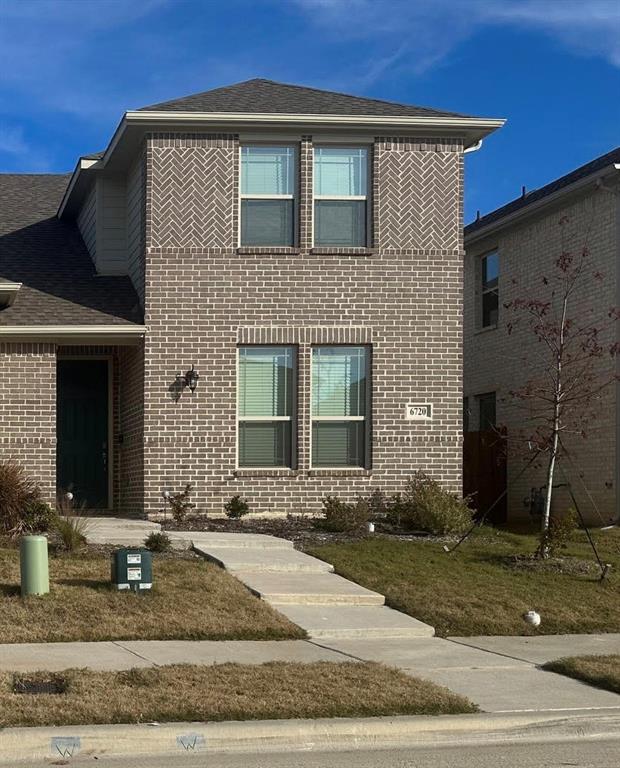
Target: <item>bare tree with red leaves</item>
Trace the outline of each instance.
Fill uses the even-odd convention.
[[[539,345],[538,363],[533,364],[534,375],[522,387],[509,391],[513,401],[523,406],[524,416],[523,438],[537,451],[546,457],[546,485],[541,527],[539,555],[544,558],[549,556],[548,539],[554,475],[558,461],[568,454],[564,437],[572,434],[586,437],[588,425],[597,417],[603,391],[618,379],[614,366],[604,366],[602,360],[616,357],[620,351],[620,346],[613,331],[620,316],[620,307],[583,307],[583,298],[592,283],[601,284],[606,276],[593,268],[588,247],[584,246],[576,253],[566,249],[565,226],[569,220],[564,216],[559,222],[562,229],[562,246],[560,254],[554,261],[550,274],[542,277],[539,295],[514,298],[503,306],[512,313],[512,320],[506,326],[510,335],[519,323],[525,323]],[[573,316],[578,305],[578,316]]]

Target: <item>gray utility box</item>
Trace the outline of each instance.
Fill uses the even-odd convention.
[[[118,590],[130,590],[137,591],[152,589],[152,554],[149,550],[142,548],[122,548],[115,551],[112,556],[111,571],[111,580]]]

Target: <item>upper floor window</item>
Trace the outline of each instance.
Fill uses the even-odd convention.
[[[497,325],[498,319],[498,305],[499,301],[498,292],[499,262],[499,254],[496,252],[492,252],[483,257],[481,261],[481,285],[482,307],[482,328]]]
[[[366,247],[368,240],[368,162],[369,156],[367,148],[325,147],[316,147],[314,151],[314,245],[318,247],[324,246],[347,247]]]
[[[369,404],[370,386],[370,357],[368,348],[363,346],[320,346],[312,348],[312,466],[332,468],[343,467],[369,467],[369,432],[370,408]]]
[[[238,466],[264,468],[293,466],[295,378],[295,348],[290,346],[249,346],[238,348]]]
[[[250,145],[241,147],[241,180],[240,245],[245,246],[293,246],[295,237],[295,222],[296,152],[294,146],[269,146]]]

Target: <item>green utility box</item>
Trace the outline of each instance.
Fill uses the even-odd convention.
[[[22,597],[29,595],[41,595],[49,593],[48,548],[48,542],[46,536],[33,535],[23,536],[20,542],[20,559],[21,593]]]
[[[142,548],[122,548],[115,551],[112,556],[111,580],[118,590],[128,590],[139,591],[152,589],[152,554],[149,550]]]

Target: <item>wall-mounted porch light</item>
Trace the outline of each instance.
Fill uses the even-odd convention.
[[[198,373],[195,369],[194,365],[192,365],[191,369],[186,372],[183,378],[183,385],[189,388],[190,392],[193,394],[196,389],[199,377]]]

